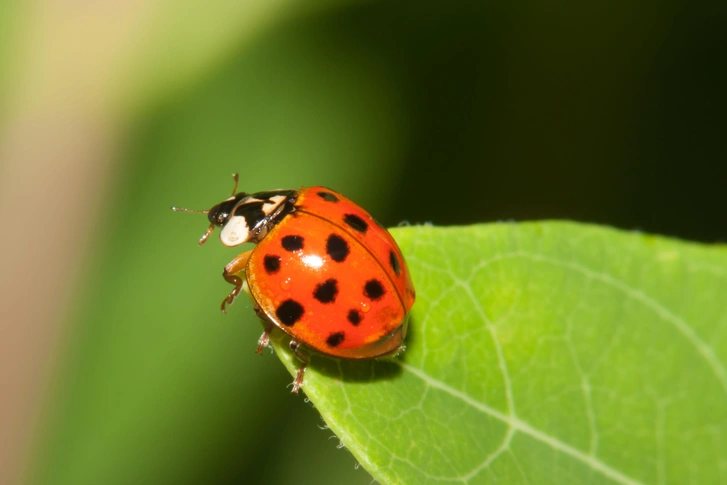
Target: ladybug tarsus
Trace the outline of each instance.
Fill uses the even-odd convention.
[[[220,307],[223,314],[227,314],[226,306],[232,304],[232,303],[234,299],[230,296],[229,296],[222,300],[221,307]]]
[[[304,362],[297,371],[296,376],[293,382],[293,386],[291,392],[297,395],[302,385],[304,380],[305,370],[308,365]]]
[[[240,286],[236,286],[229,294],[228,296],[224,298],[221,304],[221,311],[225,314],[227,313],[226,308],[227,305],[231,305],[234,301],[234,300],[239,293],[240,292],[241,284]]]
[[[264,332],[259,339],[257,349],[255,353],[262,354],[262,349],[269,346],[270,334],[275,324],[269,323],[265,328]]]
[[[303,349],[303,348],[298,340],[292,339],[289,344],[289,348],[291,349],[302,364],[298,369],[293,383],[293,387],[291,392],[297,394],[303,383],[306,368],[310,361],[310,357]]]

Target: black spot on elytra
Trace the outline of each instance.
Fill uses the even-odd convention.
[[[302,305],[296,301],[291,299],[288,299],[281,303],[276,310],[276,315],[280,321],[282,323],[287,326],[292,326],[304,315],[304,309]]]
[[[331,202],[338,202],[339,200],[335,195],[329,192],[326,192],[322,191],[317,193],[317,195],[326,201]]]
[[[335,261],[340,263],[344,261],[347,257],[350,251],[348,244],[343,238],[335,234],[331,234],[327,240],[326,247],[326,251],[329,256]]]
[[[338,283],[336,279],[331,278],[317,285],[314,291],[313,295],[315,299],[322,303],[330,303],[334,302],[336,297],[338,293]]]
[[[302,249],[304,244],[304,240],[302,236],[294,235],[289,235],[283,237],[281,242],[282,246],[285,250],[293,252],[294,251]]]
[[[385,292],[383,285],[379,281],[375,279],[370,279],[364,286],[364,295],[368,298],[374,300],[381,298]]]
[[[264,258],[264,265],[265,271],[269,274],[274,274],[278,272],[280,268],[281,259],[280,256],[267,254]]]
[[[342,332],[338,332],[330,334],[326,341],[327,344],[331,347],[336,347],[341,344],[344,340],[346,335]]]
[[[361,315],[359,311],[355,309],[351,309],[348,313],[347,318],[349,322],[355,326],[357,326],[361,321]]]
[[[394,251],[392,250],[389,255],[390,263],[390,265],[397,276],[399,276],[401,272],[401,269],[399,261]]]
[[[344,217],[344,222],[352,228],[357,231],[365,234],[368,228],[368,223],[358,216],[354,214],[346,214]]]

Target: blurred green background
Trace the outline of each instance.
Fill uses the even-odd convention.
[[[82,29],[74,29],[78,5],[47,10],[10,4],[2,11],[2,117],[5,133],[14,133],[25,109],[67,99],[52,111],[59,125],[76,96],[94,114],[92,126],[103,126],[102,155],[71,170],[108,167],[83,187],[101,187],[86,203],[91,208],[68,233],[86,234],[69,303],[49,313],[61,326],[51,354],[44,356],[43,398],[29,447],[22,449],[25,482],[36,484],[371,483],[371,478],[338,443],[311,405],[285,388],[292,380],[274,355],[253,353],[261,330],[249,303],[241,300],[223,317],[218,304],[230,289],[220,276],[222,267],[238,253],[212,239],[200,249],[196,242],[207,226],[205,217],[168,211],[171,204],[204,210],[228,196],[232,172],[240,172],[240,190],[250,191],[321,184],[343,192],[368,209],[386,226],[402,223],[464,224],[487,221],[568,218],[710,242],[727,240],[725,189],[727,172],[727,4],[723,2],[532,2],[501,4],[480,1],[307,3],[306,7],[280,2],[198,5],[192,2],[130,2],[141,11],[129,29],[113,30],[120,12],[83,12]],[[26,48],[44,25],[69,21],[69,29],[58,28],[46,42],[65,74],[29,69],[38,50]],[[47,197],[60,200],[70,194],[58,184]],[[12,156],[1,166],[7,182],[14,173]],[[121,36],[129,49],[105,52]],[[74,41],[93,54],[77,59]],[[6,198],[6,214],[24,201]],[[99,78],[94,60],[108,66]],[[43,173],[60,169],[49,159]],[[94,36],[107,37],[94,51]],[[99,134],[81,130],[84,141]]]

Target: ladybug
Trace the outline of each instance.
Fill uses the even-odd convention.
[[[253,193],[237,192],[238,174],[233,174],[235,185],[230,197],[205,212],[172,207],[173,210],[208,214],[210,225],[198,243],[203,244],[217,227],[221,227],[220,240],[226,246],[233,247],[249,242],[256,244],[254,249],[241,253],[225,266],[222,277],[235,287],[221,303],[222,312],[244,289],[253,300],[255,312],[264,323],[264,331],[258,342],[258,354],[269,344],[270,333],[275,326],[290,336],[290,346],[301,363],[293,383],[293,392],[297,393],[303,383],[304,373],[312,352],[339,359],[369,359],[394,355],[402,349],[407,327],[408,315],[415,301],[415,292],[404,257],[390,233],[373,219],[367,211],[339,193],[324,187],[309,187],[298,190],[275,190]]]

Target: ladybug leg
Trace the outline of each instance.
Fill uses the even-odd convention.
[[[264,331],[258,342],[258,346],[256,351],[258,354],[262,354],[262,349],[269,346],[270,337],[270,333],[274,327],[274,323],[268,323],[266,326]]]
[[[227,314],[225,306],[231,304],[243,288],[243,276],[245,268],[252,251],[248,251],[239,255],[227,264],[224,269],[223,274],[224,280],[236,286],[222,302],[221,307],[222,312]]]
[[[293,387],[292,392],[297,394],[303,383],[304,378],[305,370],[310,361],[309,355],[304,351],[299,342],[295,340],[291,340],[290,345],[291,351],[292,349],[296,356],[302,363],[302,364],[297,371],[296,376],[293,382]]]

